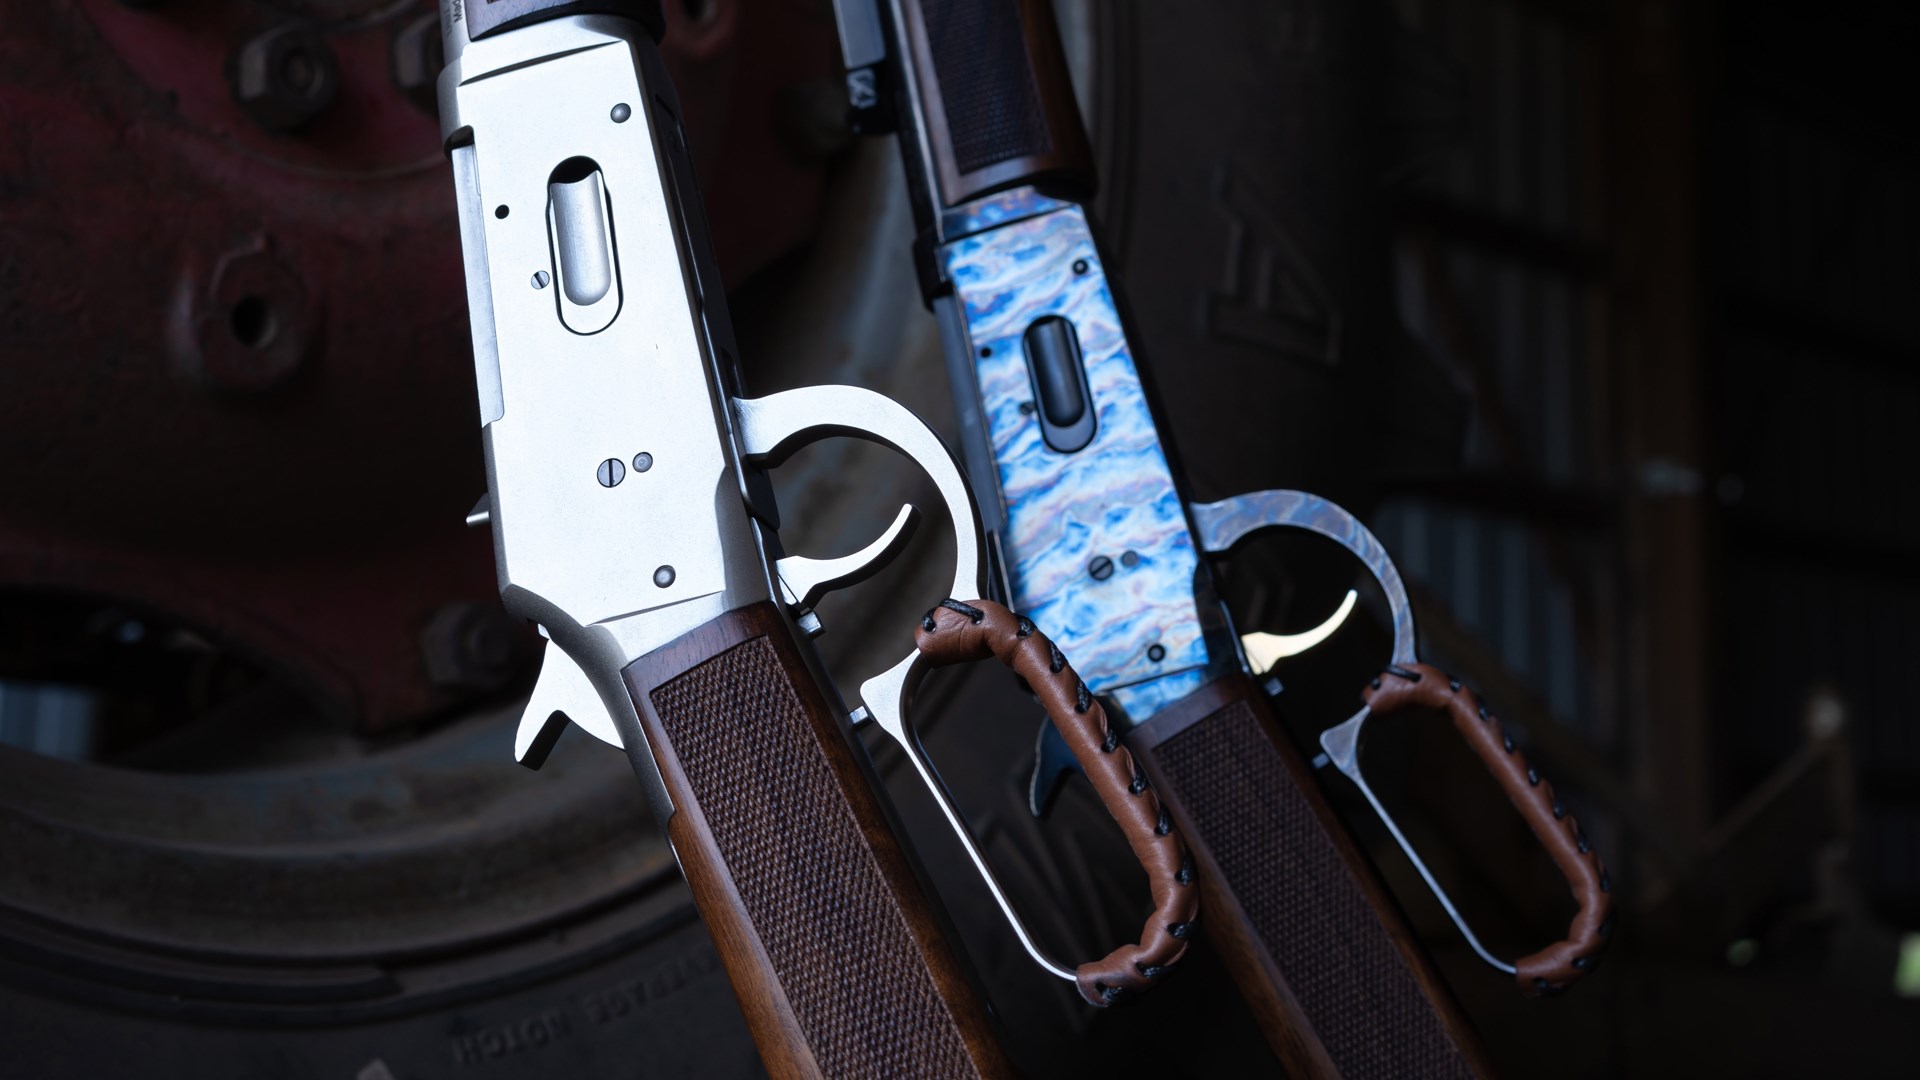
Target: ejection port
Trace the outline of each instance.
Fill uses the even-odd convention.
[[[573,157],[554,170],[548,185],[548,218],[562,322],[575,333],[592,334],[610,325],[620,308],[618,274],[610,205],[601,169],[590,159]]]
[[[1043,439],[1054,450],[1069,454],[1082,449],[1091,441],[1095,428],[1083,358],[1073,323],[1061,316],[1051,315],[1032,322],[1023,336],[1024,349],[1039,408]]]

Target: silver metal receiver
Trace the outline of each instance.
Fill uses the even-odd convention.
[[[664,140],[637,55],[653,50],[626,20],[575,15],[468,43],[460,21],[447,25],[448,64],[441,77],[441,115],[452,158],[466,260],[488,477],[488,503],[502,597],[509,611],[538,622],[551,641],[533,706],[546,710],[518,739],[521,755],[539,757],[552,743],[551,714],[560,710],[600,736],[640,729],[617,673],[637,656],[771,589],[761,545],[742,505],[712,496],[737,470],[687,261],[678,213],[661,164]],[[634,755],[657,817],[663,823],[673,812],[657,774],[646,775],[647,754]]]
[[[680,203],[677,120],[657,106],[664,78],[652,45],[625,19],[568,15],[473,42],[458,22],[450,24],[440,107],[458,193],[487,465],[488,495],[467,520],[492,528],[502,597],[509,611],[536,622],[549,640],[540,675],[516,737],[515,757],[537,767],[571,721],[604,742],[629,749],[662,826],[674,812],[620,674],[629,663],[727,612],[761,600],[776,600],[804,632],[818,627],[810,609],[825,591],[867,576],[899,552],[915,518],[910,506],[869,546],[842,559],[772,558],[746,477],[823,438],[842,436],[878,441],[910,457],[931,476],[957,531],[951,597],[984,596],[982,532],[975,500],[950,452],[927,426],[890,398],[848,386],[810,387],[759,398],[732,397],[710,309]],[[1031,956],[1049,972],[1071,981],[1074,972],[1044,956],[1007,900],[906,720],[906,702],[924,661],[917,650],[863,687],[855,722],[872,719],[906,751]]]

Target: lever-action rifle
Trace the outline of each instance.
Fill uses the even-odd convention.
[[[654,45],[662,24],[655,0],[443,0],[440,111],[457,193],[489,491],[468,521],[491,527],[504,606],[537,624],[549,642],[514,752],[536,768],[571,721],[626,752],[683,869],[769,1072],[777,1076],[999,1076],[1009,1067],[901,847],[852,724],[875,723],[904,748],[997,896],[998,888],[905,721],[906,701],[926,667],[995,655],[1032,684],[1075,747],[1149,873],[1156,903],[1141,942],[1072,969],[1028,951],[1098,1005],[1138,987],[1184,952],[1198,897],[1182,843],[1153,794],[1131,790],[1103,710],[1035,623],[981,599],[983,546],[975,501],[950,453],[924,424],[891,399],[852,387],[821,386],[747,399],[671,85]],[[957,530],[950,595],[926,614],[905,659],[861,687],[862,707],[848,714],[811,649],[821,594],[870,574],[898,550],[916,515],[910,506],[865,550],[831,561],[784,554],[767,471],[810,442],[838,434],[874,440],[907,455],[930,475]]]
[[[1388,895],[1276,722],[1213,584],[1209,562],[1258,529],[1286,526],[1321,534],[1353,552],[1379,580],[1392,611],[1394,658],[1365,694],[1371,705],[1323,736],[1324,759],[1359,787],[1477,953],[1532,994],[1561,989],[1591,966],[1611,927],[1607,878],[1579,827],[1470,690],[1415,659],[1411,611],[1397,571],[1371,532],[1342,508],[1303,492],[1265,491],[1198,506],[1183,496],[1085,207],[1096,177],[1047,0],[836,0],[854,126],[865,132],[897,131],[918,231],[915,255],[924,295],[939,320],[969,474],[982,498],[995,591],[1045,624],[1080,662],[1087,686],[1110,701],[1130,747],[1193,846],[1201,871],[1210,934],[1278,1056],[1296,1076],[1443,1077],[1487,1072],[1483,1051]],[[1366,783],[1360,768],[1359,735],[1369,715],[1417,704],[1446,710],[1554,857],[1581,903],[1567,940],[1512,964],[1493,956],[1479,942]],[[1037,814],[1064,763],[1051,731],[1043,724],[1031,797]],[[1298,651],[1332,630],[1351,608],[1353,596],[1326,626],[1297,640],[1261,640],[1269,656]]]

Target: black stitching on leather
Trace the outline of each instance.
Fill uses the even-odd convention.
[[[1573,958],[1570,965],[1579,970],[1584,971],[1590,970],[1594,965],[1591,957],[1585,956]]]
[[[1101,749],[1103,753],[1111,753],[1119,746],[1119,735],[1116,730],[1109,728],[1106,733],[1101,744]]]
[[[1191,935],[1194,925],[1194,920],[1185,922],[1172,923],[1167,926],[1167,933],[1178,940],[1185,940]]]
[[[1136,796],[1143,794],[1150,786],[1147,777],[1136,762],[1134,766],[1134,773],[1129,788],[1130,793]]]
[[[1174,878],[1181,885],[1191,885],[1195,878],[1194,864],[1190,853],[1183,853],[1182,865]]]
[[[1484,702],[1478,704],[1477,713],[1481,720],[1491,720],[1491,715],[1489,710]]]
[[[1156,836],[1163,837],[1168,835],[1172,829],[1172,824],[1168,810],[1164,806],[1160,808],[1154,832]]]
[[[1112,1004],[1118,1002],[1125,998],[1129,992],[1126,987],[1115,985],[1110,987],[1103,984],[1096,984],[1105,1003]]]
[[[1530,766],[1527,770],[1527,776],[1530,786],[1538,786],[1541,778],[1536,768]]]
[[[1583,831],[1576,822],[1574,826],[1575,837],[1577,848],[1580,854],[1588,854],[1591,850],[1589,841]]]
[[[1602,892],[1610,892],[1610,878],[1606,870],[1603,868],[1600,873],[1600,877],[1599,884]]]
[[[1382,683],[1381,679],[1376,676],[1370,680],[1370,687],[1375,690],[1381,689]]]
[[[1422,680],[1422,673],[1405,669],[1390,664],[1385,670],[1388,673],[1409,681],[1417,683]]]
[[[1049,668],[1050,672],[1056,674],[1060,673],[1066,663],[1065,657],[1058,648],[1056,644],[1049,640],[1048,645],[1050,652],[1050,659]]]
[[[1549,990],[1551,984],[1543,977],[1534,977],[1534,987],[1537,992],[1543,993]]]
[[[1503,731],[1503,745],[1505,752],[1512,754],[1515,750],[1515,743],[1510,733]]]
[[[1167,967],[1163,965],[1152,965],[1136,962],[1136,968],[1142,976],[1148,979],[1155,979],[1166,971]]]
[[[1036,629],[1035,625],[1025,616],[1016,616],[1017,621],[1016,628],[1016,635],[1020,638],[1025,638],[1031,635]]]
[[[933,614],[933,609],[929,609],[924,616],[921,624],[923,629],[928,632],[934,632],[939,628]]]
[[[1087,712],[1092,702],[1092,695],[1083,681],[1078,683],[1076,688],[1075,711],[1082,714]]]
[[[1457,680],[1449,679],[1449,690],[1456,693],[1462,689],[1462,683]]]
[[[1560,799],[1556,793],[1553,803],[1552,808],[1553,815],[1557,821],[1564,818],[1565,810]]]
[[[939,606],[967,616],[973,624],[978,625],[984,618],[984,611],[970,606],[951,598],[942,599]]]

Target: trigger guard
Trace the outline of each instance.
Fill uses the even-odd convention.
[[[1329,538],[1357,557],[1380,584],[1389,606],[1393,636],[1393,664],[1418,663],[1413,613],[1404,582],[1382,543],[1364,524],[1340,505],[1312,493],[1290,490],[1263,490],[1209,503],[1189,504],[1198,548],[1211,554],[1223,554],[1246,536],[1270,528],[1294,528]]]
[[[875,392],[842,384],[799,388],[754,399],[732,398],[737,430],[747,464],[770,469],[778,466],[806,445],[834,437],[850,437],[885,445],[915,462],[934,482],[953,522],[956,544],[955,576],[946,596],[984,595],[983,532],[974,496],[950,450],[934,431],[903,405]]]

